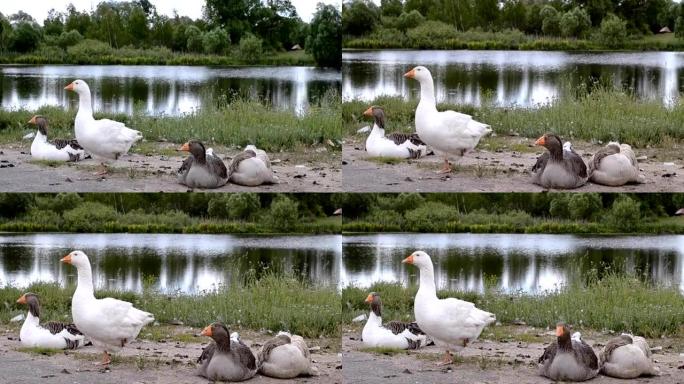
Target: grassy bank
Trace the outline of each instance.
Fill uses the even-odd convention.
[[[395,30],[385,30],[381,29],[370,35],[359,37],[344,37],[343,42],[344,49],[398,49],[477,50],[579,51],[684,51],[684,39],[678,39],[672,34],[654,35],[628,39],[618,47],[609,47],[595,40],[526,35],[518,31],[488,32],[480,31],[454,31],[445,36],[431,36],[427,37],[419,34],[405,34]]]
[[[220,288],[219,292],[206,292],[196,295],[168,295],[148,290],[142,294],[117,291],[96,291],[96,297],[112,297],[131,302],[138,308],[153,313],[157,321],[162,324],[181,320],[186,326],[203,327],[215,321],[223,321],[233,330],[244,328],[256,331],[265,330],[277,331],[286,330],[311,338],[339,336],[340,297],[334,287],[316,286],[287,277],[271,275],[258,280],[246,280],[242,282],[234,282],[229,286]],[[11,318],[26,311],[26,307],[15,302],[23,292],[32,292],[38,294],[41,300],[45,320],[71,321],[71,300],[75,287],[61,288],[58,284],[46,283],[35,283],[25,289],[10,287],[0,289],[0,300],[7,310],[0,312],[0,323],[7,324]]]
[[[670,108],[666,107],[658,100],[638,100],[635,96],[604,87],[591,90],[568,90],[552,103],[531,108],[519,107],[496,107],[493,100],[485,100],[480,107],[439,103],[438,110],[450,109],[473,115],[475,119],[490,124],[496,133],[502,135],[514,134],[535,139],[547,132],[553,132],[568,140],[575,139],[606,142],[614,140],[628,143],[635,147],[658,146],[670,146],[675,142],[684,141],[684,108],[677,106]],[[370,104],[384,107],[387,118],[388,132],[397,131],[413,131],[415,110],[418,100],[408,100],[398,97],[380,97],[370,102],[355,100],[342,103],[342,115],[345,134],[352,135],[364,122],[362,113]]]
[[[675,288],[652,286],[630,277],[610,276],[600,280],[595,280],[588,283],[568,286],[555,291],[531,295],[519,293],[505,293],[490,289],[484,294],[469,292],[440,290],[437,295],[442,298],[453,297],[473,302],[480,308],[496,314],[497,320],[505,324],[522,321],[532,326],[545,328],[554,326],[558,321],[564,321],[580,329],[584,327],[601,331],[630,332],[648,337],[684,335],[684,329],[681,322],[684,317],[684,296]],[[368,288],[349,287],[342,290],[342,322],[348,325],[354,317],[368,310],[368,305],[363,302],[369,292],[374,291],[380,293],[383,303],[383,318],[388,321],[393,319],[410,320],[414,319],[413,302],[417,289],[416,285],[406,288],[396,283],[377,282]]]
[[[216,55],[173,52],[164,48],[141,49],[123,48],[119,49],[109,48],[103,51],[85,52],[72,53],[55,47],[48,47],[29,54],[17,54],[10,53],[0,56],[0,64],[44,65],[51,64],[90,65],[175,65],[198,66],[316,66],[313,56],[303,51],[285,52],[272,52],[254,56],[248,60],[237,52],[226,55]]]
[[[190,139],[198,139],[209,145],[237,146],[242,147],[249,144],[253,144],[268,151],[295,150],[299,147],[325,144],[330,140],[334,142],[341,138],[340,105],[338,90],[331,89],[326,96],[302,115],[297,115],[292,111],[279,109],[261,102],[242,98],[230,99],[220,96],[204,103],[205,107],[195,112],[178,116],[149,116],[140,107],[132,115],[122,114],[96,113],[96,118],[107,118],[123,122],[128,126],[141,131],[147,141],[168,141],[176,143],[183,143]],[[73,137],[73,127],[76,110],[65,110],[60,107],[45,106],[36,111],[16,110],[11,111],[0,109],[0,143],[18,142],[28,131],[35,129],[25,123],[35,114],[41,114],[49,119],[51,137]]]

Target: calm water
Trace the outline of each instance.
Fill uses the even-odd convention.
[[[495,276],[498,280],[498,288],[509,291],[537,292],[554,289],[562,285],[584,280],[593,268],[600,276],[610,271],[640,275],[644,280],[678,286],[684,294],[684,236],[604,237],[578,237],[570,235],[447,234],[383,234],[363,236],[345,236],[343,240],[343,256],[340,274],[340,285],[345,286],[352,283],[359,286],[368,286],[376,281],[417,282],[418,271],[416,267],[400,263],[406,256],[419,249],[428,253],[432,257],[438,287],[464,290],[483,291],[485,276]]]
[[[680,92],[684,91],[684,53],[666,52],[604,53],[583,53],[516,51],[351,51],[343,53],[343,96],[345,100],[354,99],[371,100],[381,95],[396,95],[419,98],[419,84],[414,80],[405,79],[402,75],[416,65],[424,65],[433,73],[438,101],[446,102],[479,105],[487,98],[502,106],[533,106],[547,103],[561,95],[560,85],[569,82],[574,86],[599,82],[612,85],[636,94],[641,98],[659,100],[669,105],[678,99]]]
[[[9,283],[16,286],[24,286],[37,281],[75,282],[76,272],[75,268],[59,262],[61,257],[76,249],[84,250],[91,260],[96,287],[101,288],[137,291],[142,291],[144,276],[157,276],[156,288],[168,292],[176,291],[191,293],[214,289],[219,285],[229,283],[231,279],[244,277],[250,269],[259,274],[269,271],[292,273],[317,284],[336,285],[339,277],[341,236],[304,236],[248,237],[224,235],[108,234],[32,234],[28,235],[0,235],[0,286]]]
[[[329,88],[340,86],[340,71],[307,67],[264,67],[234,68],[171,66],[71,66],[49,65],[45,66],[0,66],[0,106],[5,109],[27,108],[32,110],[44,105],[50,105],[77,108],[77,97],[63,88],[75,79],[82,79],[88,83],[92,91],[95,111],[116,112],[131,114],[134,110],[140,110],[152,115],[177,115],[191,112],[201,107],[206,100],[221,95],[239,95],[268,101],[275,106],[302,112],[311,104],[316,104]]]

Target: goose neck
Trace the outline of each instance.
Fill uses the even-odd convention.
[[[419,293],[428,293],[436,296],[436,289],[434,277],[434,271],[432,265],[428,265],[420,269],[420,278]]]
[[[373,128],[370,135],[373,136],[383,136],[383,138],[385,134],[385,130],[382,128],[380,128],[377,124],[374,124]]]
[[[92,117],[93,112],[92,107],[92,103],[91,96],[90,92],[81,92],[83,93],[79,93],[79,107],[78,114],[84,113],[82,114],[88,115]]]
[[[370,311],[370,313],[367,322],[369,324],[376,325],[380,325],[382,324],[382,320],[381,317],[376,315],[373,311]]]
[[[421,96],[420,103],[423,104],[431,105],[436,107],[436,103],[434,85],[434,80],[431,78],[425,79],[421,82]]]
[[[89,264],[84,266],[78,267],[78,281],[75,295],[85,295],[94,297],[94,290],[91,266]]]

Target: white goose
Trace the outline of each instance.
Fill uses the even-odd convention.
[[[258,361],[259,371],[266,376],[284,379],[294,378],[301,375],[314,376],[320,375],[318,369],[312,364],[308,346],[302,337],[285,332],[279,332],[275,337],[267,341],[262,347],[258,355]]]
[[[414,265],[420,269],[420,285],[414,301],[414,309],[416,321],[421,330],[427,334],[437,345],[445,348],[446,352],[442,364],[452,364],[454,359],[449,350],[460,351],[469,343],[478,338],[485,326],[495,322],[495,315],[477,308],[473,303],[453,298],[439,299],[436,294],[436,290],[433,265],[430,256],[422,251],[416,251],[401,262]]]
[[[84,335],[77,328],[74,324],[69,324],[58,322],[48,322],[42,325],[40,323],[40,304],[37,296],[32,293],[26,293],[17,300],[17,303],[28,305],[28,313],[20,331],[20,340],[22,345],[33,348],[36,347],[54,349],[76,349],[84,345]]]
[[[279,184],[279,178],[273,174],[270,160],[265,151],[258,149],[253,145],[247,145],[243,152],[237,155],[231,162],[229,170],[229,175],[230,181],[236,184],[246,186],[258,186],[264,184]]]
[[[407,159],[417,159],[427,154],[427,148],[417,134],[407,134],[395,132],[385,137],[385,114],[382,108],[371,106],[364,112],[364,116],[374,117],[374,125],[366,141],[366,150],[370,156],[377,157],[381,157]],[[368,128],[361,128],[358,133],[366,132]]]
[[[38,160],[76,162],[85,159],[85,151],[76,140],[56,139],[52,141],[48,141],[48,123],[46,117],[35,115],[28,123],[37,126],[38,130],[32,143],[30,151],[32,158]]]
[[[102,365],[106,366],[112,361],[108,351],[115,351],[123,347],[126,343],[135,339],[144,326],[154,321],[153,314],[135,309],[131,303],[111,298],[97,299],[94,295],[93,279],[91,266],[88,256],[81,251],[73,251],[60,261],[77,267],[78,277],[77,287],[72,299],[72,316],[75,324],[82,333],[92,341],[93,345],[102,349],[103,353]]]
[[[129,128],[123,123],[107,119],[95,120],[93,116],[91,93],[89,86],[84,80],[76,80],[64,88],[65,90],[74,91],[79,95],[79,106],[75,121],[75,130],[76,138],[81,146],[90,154],[95,158],[100,160],[103,170],[96,174],[103,175],[107,173],[105,162],[116,160],[122,155],[127,154],[133,144],[143,138],[142,133],[138,131]]]
[[[371,310],[369,317],[362,331],[362,340],[364,345],[368,347],[379,347],[403,349],[417,349],[426,345],[427,339],[425,335],[416,323],[409,323],[397,321],[391,321],[383,325],[382,320],[382,304],[379,293],[371,292],[364,302],[370,304]]]
[[[602,350],[599,355],[600,364],[602,373],[608,376],[625,379],[634,378],[644,375],[656,376],[661,374],[660,370],[654,363],[651,357],[651,352],[647,342],[643,337],[624,334],[609,341]]]
[[[609,186],[621,186],[630,183],[646,183],[645,176],[640,173],[636,157],[630,145],[616,142],[611,142],[601,149],[594,155],[589,163],[589,170],[590,180],[596,183]]]
[[[491,132],[490,126],[476,121],[469,115],[449,110],[441,112],[437,111],[433,78],[429,70],[421,65],[406,73],[405,77],[419,80],[421,89],[421,97],[415,113],[415,121],[416,131],[423,142],[430,146],[438,153],[442,154],[444,158],[444,166],[439,173],[448,173],[452,171],[449,162],[449,155],[461,157],[468,151],[476,147],[480,139]]]

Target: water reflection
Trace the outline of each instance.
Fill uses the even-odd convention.
[[[69,83],[78,78],[87,81],[92,91],[95,111],[124,113],[130,114],[137,109],[151,115],[176,115],[192,112],[202,107],[204,101],[213,99],[221,95],[240,95],[266,101],[277,107],[302,112],[315,103],[332,87],[340,88],[340,71],[307,67],[268,67],[228,68],[173,66],[0,66],[0,105],[5,109],[24,108],[34,110],[45,105],[77,108],[77,98],[63,89]]]
[[[417,249],[425,250],[433,260],[438,287],[465,290],[484,291],[486,275],[496,278],[498,288],[508,291],[538,292],[555,288],[575,282],[585,281],[592,276],[600,277],[608,273],[636,274],[647,281],[678,286],[684,293],[684,236],[604,237],[578,237],[569,235],[447,234],[384,234],[365,236],[345,236],[343,242],[343,256],[340,274],[340,286],[352,285],[367,286],[377,281],[395,281],[405,283],[417,283],[418,270],[414,267],[401,264],[401,260]]]
[[[419,83],[401,76],[414,65],[426,65],[433,74],[438,101],[464,104],[481,105],[486,98],[502,106],[533,106],[547,103],[563,95],[561,85],[568,82],[574,87],[597,83],[608,84],[633,93],[643,99],[658,100],[669,106],[679,99],[680,92],[684,91],[684,53],[673,52],[588,53],[517,51],[351,51],[343,53],[343,80],[342,87],[344,99],[372,100],[381,95],[401,96],[419,98]]]
[[[145,277],[153,276],[157,279],[154,287],[165,292],[178,291],[189,293],[214,289],[218,286],[247,276],[249,271],[257,276],[272,271],[279,273],[292,273],[316,284],[334,285],[338,282],[341,253],[341,236],[308,236],[242,237],[223,235],[54,234],[34,234],[30,235],[0,235],[0,285],[9,284],[23,287],[38,281],[66,283],[75,283],[76,272],[74,268],[61,264],[58,259],[74,249],[81,249],[89,255],[97,288],[142,291]]]

